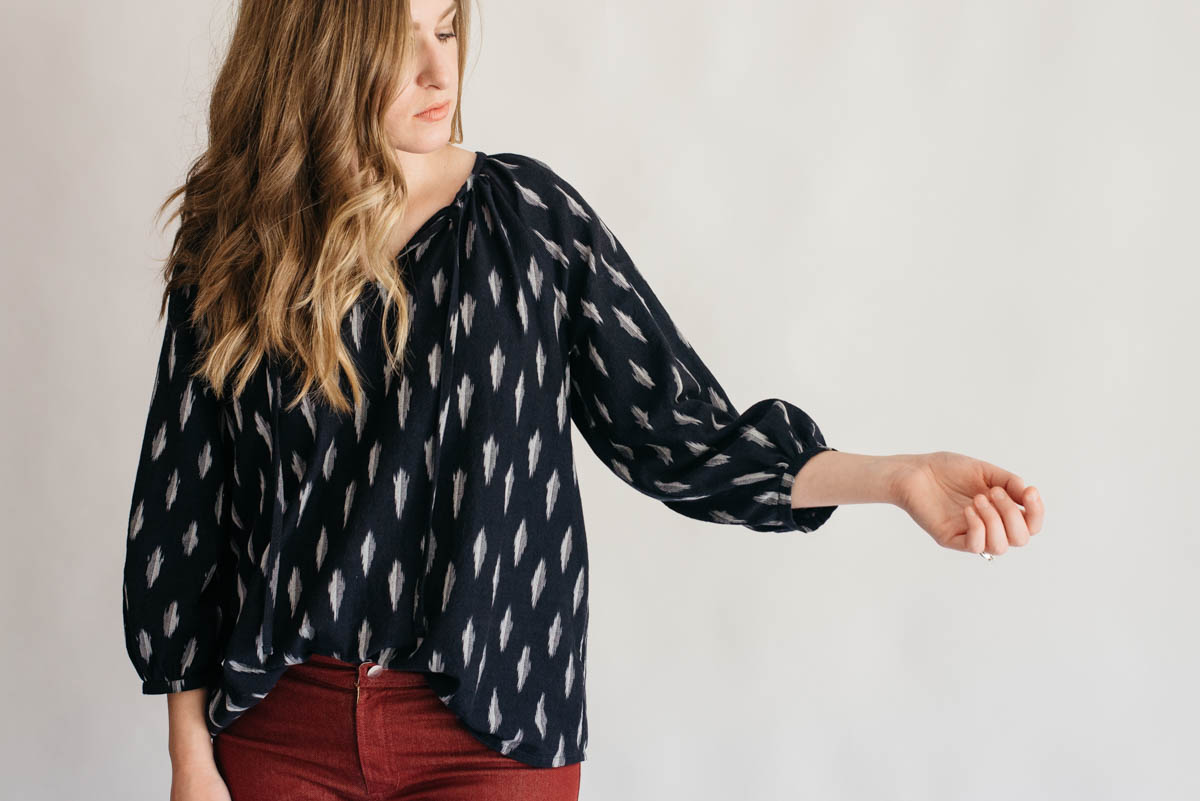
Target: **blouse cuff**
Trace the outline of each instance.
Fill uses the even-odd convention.
[[[220,675],[221,669],[218,665],[208,669],[191,672],[178,679],[169,679],[165,677],[154,677],[143,680],[142,687],[142,695],[173,693],[215,685]]]
[[[792,459],[781,475],[780,493],[781,499],[781,515],[780,526],[781,530],[791,530],[812,533],[829,519],[837,505],[795,508],[791,506],[791,490],[797,475],[807,462],[817,454],[826,451],[836,451],[836,448],[823,445],[811,444]]]

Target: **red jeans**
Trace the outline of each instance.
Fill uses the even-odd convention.
[[[357,665],[314,654],[304,663],[290,666],[269,693],[214,738],[214,757],[234,801],[335,801],[339,800],[370,801],[578,801],[581,764],[544,768],[528,765],[481,744],[440,700],[421,673],[383,669],[368,677],[372,662]]]

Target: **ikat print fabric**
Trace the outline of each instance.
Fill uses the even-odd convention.
[[[621,243],[573,186],[536,157],[477,151],[473,170],[452,201],[425,221],[396,259],[410,293],[411,329],[403,371],[386,370],[380,326],[383,294],[368,281],[341,331],[367,388],[353,414],[338,415],[313,395],[289,410],[297,385],[275,360],[265,361],[241,397],[220,399],[191,371],[204,339],[190,317],[195,287],[172,291],[132,495],[124,565],[122,606],[127,652],[147,695],[207,687],[206,723],[214,737],[266,695],[285,669],[315,653],[424,673],[429,685],[481,743],[530,766],[560,766],[585,760],[588,736],[585,693],[589,578],[585,530],[572,446],[572,424],[598,459],[631,487],[689,518],[768,532],[815,531],[837,507],[791,508],[793,478],[814,454],[830,449],[813,419],[794,404],[771,397],[739,411],[669,315]]]

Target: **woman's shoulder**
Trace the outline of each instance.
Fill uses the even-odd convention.
[[[494,164],[494,171],[507,173],[514,179],[524,185],[534,184],[543,187],[561,187],[577,197],[579,192],[556,166],[552,166],[545,158],[525,153],[505,152],[486,154],[486,160]]]
[[[518,207],[539,211],[554,217],[565,217],[569,219],[589,218],[588,204],[572,182],[565,177],[562,172],[543,158],[525,153],[500,152],[487,154],[487,161],[491,166],[490,172],[494,180],[509,190],[516,200],[520,200]]]
[[[546,175],[553,174],[553,171],[545,161],[530,154],[511,152],[505,152],[486,153],[486,159],[497,168],[506,170],[515,174],[530,175]]]

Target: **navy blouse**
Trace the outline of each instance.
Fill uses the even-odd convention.
[[[194,286],[172,292],[133,490],[124,571],[122,608],[128,655],[147,695],[207,687],[207,724],[214,737],[265,696],[287,667],[315,653],[425,674],[428,684],[480,742],[533,767],[561,766],[585,760],[588,736],[585,693],[589,579],[584,520],[575,471],[570,421],[606,466],[635,489],[687,517],[762,531],[814,531],[837,507],[791,508],[792,479],[813,455],[829,448],[815,422],[797,406],[780,399],[762,399],[740,412],[670,317],[619,241],[572,185],[535,157],[477,152],[473,171],[453,200],[424,223],[395,261],[411,296],[412,325],[404,370],[386,371],[380,331],[381,289],[369,281],[342,328],[366,387],[365,401],[351,415],[339,415],[313,395],[286,411],[298,386],[274,359],[265,361],[241,398],[220,400],[192,370],[203,339],[190,317]]]

